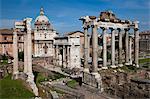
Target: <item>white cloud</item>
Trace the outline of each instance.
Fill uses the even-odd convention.
[[[17,20],[13,19],[0,19],[0,28],[13,28],[14,26],[14,22]]]
[[[146,21],[148,22],[141,22],[141,25],[149,25],[150,27],[150,21]]]
[[[141,0],[124,0],[124,2],[123,0],[121,4],[120,2],[120,7],[123,8],[136,9],[148,9],[149,7],[150,2],[145,0],[143,3]]]

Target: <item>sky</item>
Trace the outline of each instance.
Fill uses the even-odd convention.
[[[14,21],[22,20],[24,18],[29,17],[33,18],[32,24],[33,26],[35,18],[39,15],[40,8],[43,7],[44,9],[45,14],[49,19],[54,29],[59,33],[64,33],[78,30],[82,31],[82,22],[78,19],[82,16],[91,15],[99,17],[100,12],[107,10],[109,10],[113,11],[118,18],[123,19],[131,20],[133,21],[137,20],[141,23],[139,23],[140,31],[149,30],[150,30],[150,0],[0,0],[0,28],[13,28],[14,26]]]

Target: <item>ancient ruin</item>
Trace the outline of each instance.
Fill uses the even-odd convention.
[[[25,18],[23,21],[19,22],[15,22],[14,34],[13,38],[14,36],[13,45],[13,53],[14,57],[13,66],[13,79],[18,79],[20,75],[22,77],[24,78],[29,85],[33,91],[33,94],[34,92],[35,96],[38,96],[38,89],[34,81],[34,77],[32,69],[32,46],[31,31],[31,24],[32,18]],[[23,73],[19,72],[18,65],[18,45],[17,34],[21,32],[25,33],[24,34],[24,69]],[[26,77],[27,75],[27,79]]]
[[[105,11],[107,12],[101,12],[100,16],[99,17],[91,16],[85,16],[80,18],[80,19],[83,23],[83,27],[85,35],[85,37],[84,42],[85,40],[84,49],[85,52],[84,57],[84,67],[83,78],[83,82],[89,85],[95,86],[98,88],[102,88],[101,77],[99,73],[98,72],[98,55],[97,57],[98,49],[98,34],[97,30],[100,29],[102,29],[103,41],[103,64],[101,68],[102,69],[108,69],[107,60],[107,42],[106,35],[108,30],[110,29],[111,31],[111,63],[110,67],[114,68],[125,65],[132,65],[138,67],[139,67],[138,61],[139,47],[139,34],[138,21],[134,21],[134,22],[127,20],[123,20],[116,18],[115,14],[110,11]],[[88,56],[87,45],[88,47],[87,37],[88,29],[92,28],[90,29],[92,29],[92,66],[93,67],[89,68],[88,63]],[[119,61],[117,65],[115,62],[115,34],[118,33],[119,37]],[[132,60],[131,54],[131,41],[129,37],[129,30],[132,29],[134,30],[134,43],[135,41],[134,48],[134,60]],[[123,31],[125,34],[125,63],[123,63],[122,52],[122,39]],[[88,79],[90,80],[87,80]]]

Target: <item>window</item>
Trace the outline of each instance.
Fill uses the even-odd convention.
[[[21,37],[19,37],[19,40],[21,40]]]
[[[4,40],[7,40],[7,37],[4,37]]]

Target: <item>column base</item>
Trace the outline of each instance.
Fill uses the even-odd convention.
[[[14,79],[18,79],[19,73],[20,72],[14,72],[12,78],[12,79],[16,80]]]
[[[105,70],[109,68],[105,66],[106,67],[100,67]]]
[[[130,65],[130,63],[125,63],[125,65]]]
[[[34,81],[34,77],[33,73],[27,73],[27,77],[28,75],[27,80],[27,84],[28,82],[32,90],[36,97],[37,95],[38,97],[38,89]]]
[[[97,88],[100,92],[103,92],[102,83],[102,79],[99,73],[97,72],[93,72],[91,73],[87,72],[87,69],[84,73],[83,71],[83,83],[91,87]]]
[[[132,65],[136,67],[139,68],[139,65],[137,64],[134,64]]]
[[[89,68],[85,68],[84,67],[83,72],[89,73]]]
[[[132,61],[130,61],[129,64],[132,65]]]
[[[102,87],[102,79],[99,73],[98,72],[94,72],[92,73],[91,73],[95,78],[97,82],[97,88],[100,89],[101,92],[105,91],[104,90]]]
[[[27,82],[29,82],[34,81],[34,77],[33,73],[26,73],[28,77],[27,78]]]
[[[118,66],[113,65],[109,66],[112,68],[116,68]]]
[[[118,64],[119,67],[123,67],[123,64]]]

